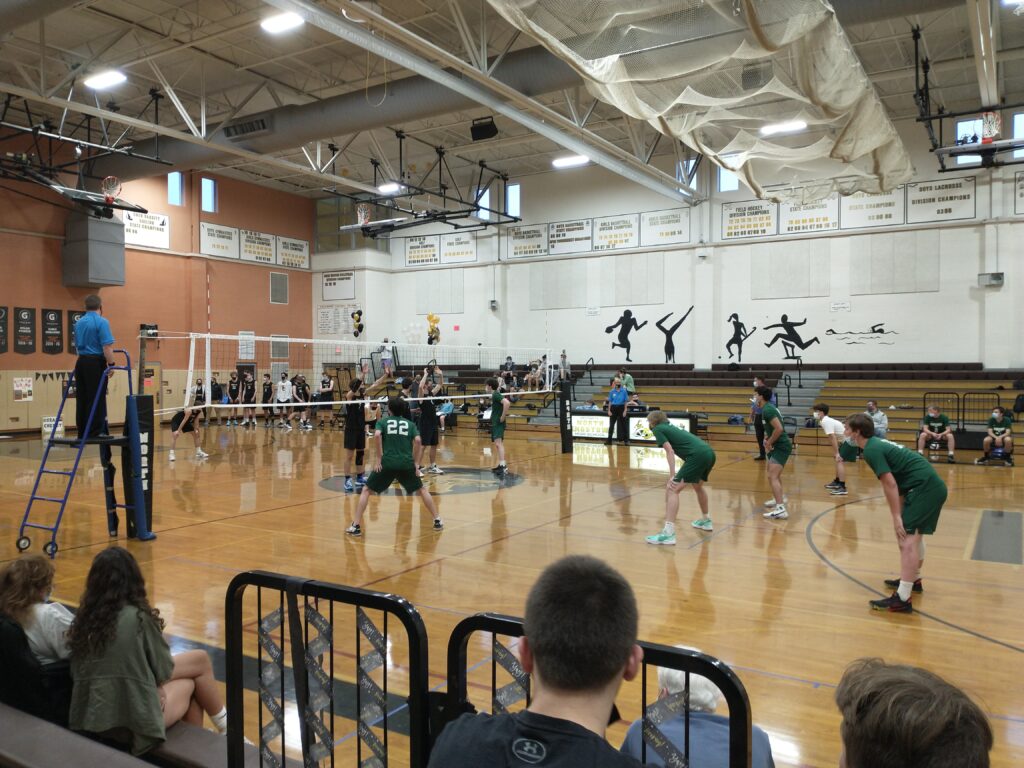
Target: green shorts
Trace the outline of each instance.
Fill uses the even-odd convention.
[[[707,481],[716,461],[716,456],[712,450],[696,452],[687,457],[682,466],[677,472],[674,478],[677,482],[681,481],[690,484],[694,484]]]
[[[781,441],[774,444],[771,452],[767,454],[767,460],[780,465],[785,466],[792,452],[792,445],[789,443],[783,444]]]
[[[503,439],[505,431],[506,425],[504,422],[497,421],[499,422],[492,422],[491,429],[491,437],[492,441],[500,439]]]
[[[414,468],[396,469],[383,468],[378,472],[371,472],[366,481],[366,485],[372,492],[382,494],[397,480],[408,494],[417,493],[423,485]]]
[[[908,491],[904,496],[904,502],[901,516],[904,528],[908,534],[918,533],[931,534],[935,532],[942,507],[947,498],[948,492],[945,484],[940,478],[934,478],[923,485]]]

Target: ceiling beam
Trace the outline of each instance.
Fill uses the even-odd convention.
[[[967,0],[967,11],[974,54],[974,60],[982,106],[995,107],[999,105],[999,95],[996,56],[996,47],[991,10],[991,0]]]

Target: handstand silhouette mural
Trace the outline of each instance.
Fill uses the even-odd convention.
[[[764,345],[771,348],[777,341],[781,341],[786,354],[786,359],[795,359],[800,356],[796,354],[796,347],[803,351],[815,343],[820,343],[819,339],[815,337],[805,342],[795,328],[806,324],[807,320],[799,322],[790,322],[787,315],[783,314],[780,319],[780,323],[767,326],[763,329],[783,328],[785,332],[776,334],[772,340]]]
[[[737,313],[733,313],[729,317],[727,321],[733,324],[733,337],[725,344],[730,360],[733,356],[732,348],[736,346],[736,354],[738,362],[742,362],[742,354],[743,342],[758,329],[755,326],[748,331],[745,325],[739,318]]]
[[[684,316],[670,328],[667,328],[662,324],[673,314],[672,311],[656,322],[656,326],[664,333],[666,338],[664,347],[665,357],[665,363],[675,363],[675,350],[673,338],[674,334],[687,318],[695,306],[691,306]]]
[[[638,324],[633,316],[632,310],[626,309],[616,323],[606,328],[606,333],[611,334],[617,326],[619,329],[618,342],[612,342],[612,349],[620,347],[626,350],[626,362],[632,362],[630,357],[631,343],[629,339],[629,334],[634,330],[638,330],[645,326],[648,321]]]

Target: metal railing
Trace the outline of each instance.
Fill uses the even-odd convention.
[[[645,654],[640,680],[643,706],[642,723],[644,736],[640,759],[646,762],[648,749],[656,750],[666,765],[689,765],[691,714],[689,703],[690,675],[700,675],[711,681],[722,693],[728,706],[729,742],[728,768],[751,768],[752,724],[749,700],[743,684],[732,670],[721,661],[696,651],[647,642],[639,642]],[[499,636],[518,638],[524,634],[522,619],[498,614],[482,613],[464,619],[453,630],[448,643],[448,689],[445,700],[443,718],[449,721],[468,709],[469,676],[480,664],[470,665],[468,655],[469,641],[474,633],[485,632],[492,634],[489,657],[483,661],[490,665],[490,705],[492,714],[501,713],[530,702],[530,680],[512,650],[499,640]],[[648,680],[648,667],[663,667],[682,671],[685,676],[685,690],[647,704],[651,689]],[[659,726],[666,720],[678,717],[683,718],[684,738],[682,745],[670,742]],[[656,696],[659,688],[655,681],[653,689]]]
[[[398,596],[262,571],[250,571],[235,576],[226,594],[226,675],[228,765],[233,768],[244,765],[244,724],[247,718],[245,688],[245,651],[247,631],[256,647],[260,765],[277,767],[295,761],[296,755],[286,755],[286,744],[294,744],[294,738],[286,735],[287,722],[297,722],[302,761],[305,766],[335,765],[335,748],[343,739],[335,735],[346,719],[352,721],[352,735],[356,740],[356,764],[388,765],[389,739],[401,738],[400,753],[409,755],[409,765],[418,768],[426,765],[428,754],[428,651],[426,631],[419,613],[409,602]],[[407,695],[397,700],[389,688],[390,659],[404,651],[408,654]],[[388,723],[398,710],[408,708],[408,733],[400,733]],[[292,694],[299,717],[291,721],[284,715]],[[335,706],[354,696],[355,709]],[[367,611],[379,611],[382,616],[379,628]],[[354,691],[346,690],[344,680],[355,680]],[[354,670],[339,669],[349,657]],[[255,600],[244,599],[255,588]]]

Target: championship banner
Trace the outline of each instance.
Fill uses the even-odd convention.
[[[8,307],[4,306],[0,306],[0,354],[8,352]]]
[[[68,352],[72,354],[77,354],[77,349],[76,345],[74,328],[78,320],[87,313],[83,310],[68,310]]]
[[[62,317],[64,311],[57,309],[42,309],[43,324],[42,336],[43,353],[48,354],[62,354],[64,347]]]
[[[14,351],[19,354],[30,354],[36,352],[36,309],[16,307],[14,321]]]

